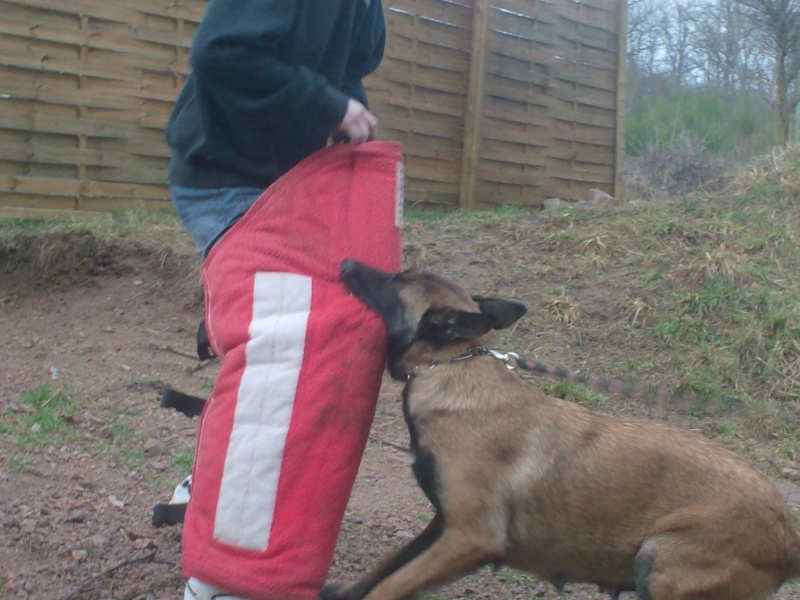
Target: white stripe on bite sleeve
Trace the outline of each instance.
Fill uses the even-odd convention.
[[[299,376],[302,365],[307,324],[311,308],[312,278],[296,274],[258,272],[255,277],[253,293],[253,313],[246,350],[246,362],[238,393],[230,442],[226,455],[214,525],[214,539],[245,549],[265,551],[269,542],[283,455],[294,404]]]

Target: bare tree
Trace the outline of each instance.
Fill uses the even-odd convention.
[[[664,2],[659,21],[660,25],[661,42],[665,55],[664,61],[669,67],[668,71],[672,80],[680,84],[686,83],[697,62],[695,53],[694,42],[696,38],[695,33],[698,17],[697,4],[683,0],[674,0],[669,4]]]
[[[773,83],[779,141],[784,146],[788,141],[793,112],[800,100],[795,83],[800,72],[800,0],[737,0],[750,20],[758,26],[769,38],[771,45],[770,55],[774,63]]]
[[[651,75],[657,70],[655,66],[659,52],[658,26],[651,17],[658,6],[658,0],[629,0],[627,46],[629,62],[640,72],[645,75]]]
[[[744,18],[741,13],[737,0],[717,0],[707,4],[698,16],[694,33],[698,59],[706,81],[713,85],[720,87],[727,93],[731,93],[738,89],[749,88],[747,61],[747,51],[752,42],[751,28],[743,26]]]

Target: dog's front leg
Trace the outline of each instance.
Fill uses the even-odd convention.
[[[447,582],[490,562],[500,562],[503,552],[489,546],[484,538],[476,536],[474,532],[464,533],[448,528],[429,548],[377,584],[371,592],[366,596],[366,600],[400,600],[414,597],[416,592]]]
[[[441,513],[437,512],[433,519],[419,535],[397,552],[384,559],[369,573],[355,583],[349,586],[343,586],[336,584],[332,584],[325,587],[318,597],[318,600],[362,600],[376,585],[412,560],[431,546],[441,535],[444,522]]]

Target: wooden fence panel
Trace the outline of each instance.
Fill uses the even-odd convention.
[[[619,184],[624,135],[622,113],[625,0],[383,0],[389,35],[384,63],[366,82],[373,111],[380,117],[381,137],[404,143],[408,201],[472,209],[503,203],[537,206],[547,197],[583,198],[592,186],[614,193]],[[106,211],[133,205],[170,209],[165,183],[169,157],[163,134],[167,119],[188,71],[188,49],[206,6],[206,0],[133,0],[123,3],[100,0],[0,0],[0,199],[0,214],[63,214],[64,210]]]
[[[617,68],[619,14],[615,3],[607,2],[536,2],[516,0],[493,0],[491,4],[486,64],[487,82],[484,92],[484,110],[481,125],[481,152],[477,163],[478,177],[474,206],[483,207],[501,201],[515,204],[538,205],[548,197],[583,199],[591,188],[600,188],[610,193],[615,192]]]
[[[41,214],[41,210],[111,210],[132,205],[167,209],[171,207],[164,181],[170,155],[162,137],[167,118],[188,69],[188,49],[206,4],[203,0],[136,0],[125,4],[95,0],[0,0],[0,139],[0,206],[24,209],[21,214]]]
[[[384,61],[378,71],[366,80],[370,101],[370,108],[379,116],[381,137],[401,141],[404,148],[406,167],[406,196],[409,201],[459,206],[461,169],[466,92],[470,62],[472,7],[467,3],[445,2],[440,0],[385,0],[384,6],[389,34]]]

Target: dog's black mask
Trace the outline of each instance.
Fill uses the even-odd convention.
[[[470,297],[461,288],[433,274],[414,270],[393,274],[384,272],[352,260],[346,260],[342,263],[341,272],[342,280],[351,292],[379,314],[388,329],[388,368],[393,378],[406,379],[407,373],[401,362],[408,348],[416,341],[424,341],[439,349],[462,340],[478,338],[493,329],[502,329],[511,325],[526,313],[526,307],[519,303],[494,298]],[[402,299],[401,291],[414,285],[418,302],[417,311],[423,313],[416,318]],[[474,306],[476,302],[480,312],[466,307]]]

